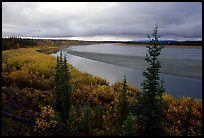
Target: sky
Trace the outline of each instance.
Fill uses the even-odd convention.
[[[158,24],[158,34],[161,36],[160,39],[171,40],[202,40],[202,2],[55,2],[2,2],[2,37],[14,36],[38,38],[62,38],[84,40],[108,40],[129,41],[148,40],[147,35],[151,35],[155,25]]]

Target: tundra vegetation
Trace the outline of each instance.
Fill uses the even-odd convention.
[[[177,98],[170,95],[164,94],[164,90],[158,79],[159,64],[154,64],[159,62],[151,63],[151,59],[147,56],[146,60],[150,62],[152,66],[148,69],[150,73],[146,73],[147,80],[143,84],[143,88],[141,89],[129,85],[125,75],[123,82],[118,82],[110,86],[107,81],[99,77],[91,75],[85,72],[81,72],[68,63],[67,64],[66,58],[61,55],[57,58],[40,52],[34,47],[21,48],[6,50],[2,50],[2,135],[5,136],[30,136],[34,135],[49,136],[107,136],[137,136],[149,134],[172,136],[198,136],[202,134],[202,100],[189,97],[183,97]],[[151,68],[156,65],[155,75],[151,76]],[[157,93],[151,93],[150,90],[158,90]],[[154,103],[149,103],[148,99],[152,99]],[[155,77],[154,81],[151,83],[152,77]],[[150,97],[150,93],[155,96]],[[147,84],[152,85],[149,88]],[[152,124],[147,123],[150,120]],[[151,48],[149,50],[151,54]]]

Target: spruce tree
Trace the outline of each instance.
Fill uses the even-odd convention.
[[[124,121],[124,127],[122,129],[122,136],[137,136],[136,127],[137,129],[136,116],[134,116],[134,115],[130,113],[130,114],[127,115],[127,119],[125,120]]]
[[[124,78],[122,86],[122,88],[121,92],[119,96],[119,101],[117,115],[116,126],[119,131],[121,131],[118,129],[121,129],[122,124],[123,126],[123,121],[127,118],[128,110],[127,95],[127,83],[126,74],[124,74]]]
[[[69,111],[71,107],[72,103],[72,93],[71,95],[72,90],[70,82],[71,77],[70,73],[67,68],[67,62],[66,57],[62,58],[62,54],[60,51],[60,57],[57,57],[56,73],[55,76],[55,87],[54,89],[55,93],[54,102],[54,106],[55,110],[59,113],[61,120],[65,123],[66,123],[69,115]]]
[[[92,117],[91,113],[92,115],[92,110],[88,101],[86,101],[85,105],[83,107],[83,112],[84,116],[83,116],[79,125],[80,125],[80,129],[87,135],[90,135],[90,133],[92,130]]]
[[[126,119],[126,116],[128,112],[128,108],[127,97],[127,82],[126,75],[125,73],[122,87],[121,96],[120,94],[119,109],[119,115],[121,123]]]
[[[103,105],[100,104],[96,106],[95,109],[95,126],[96,128],[100,128],[101,129],[103,125],[104,122],[103,117],[104,113],[104,109]]]
[[[164,87],[163,86],[163,81],[160,80],[160,76],[159,75],[160,71],[159,70],[161,67],[158,57],[163,47],[162,45],[161,47],[159,40],[157,39],[161,36],[158,36],[158,27],[156,24],[152,36],[147,36],[150,40],[150,45],[152,46],[147,46],[148,50],[148,54],[146,54],[146,58],[145,59],[149,64],[149,66],[145,72],[143,72],[143,76],[146,78],[141,85],[142,85],[142,93],[138,101],[138,110],[137,108],[138,116],[138,122],[139,128],[138,132],[140,135],[144,135],[155,136],[164,135],[164,130],[163,132],[164,126],[164,101],[162,97],[162,96],[165,91]]]

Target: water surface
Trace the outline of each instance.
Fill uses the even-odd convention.
[[[147,53],[148,52],[146,47],[144,46],[122,46],[115,44],[93,44],[95,45],[90,45],[76,46],[70,47],[71,50],[78,51],[88,52],[101,53],[112,54],[127,55],[132,56],[130,55],[136,56],[140,56],[145,57],[145,56]],[[202,60],[202,49],[200,48],[169,48],[168,46],[163,49],[162,50],[160,57],[164,57],[169,58],[173,57],[174,58],[182,58],[193,59],[197,59]]]
[[[66,55],[68,62],[81,71],[87,72],[94,75],[100,76],[105,79],[111,84],[123,80],[123,76],[126,72],[128,83],[137,87],[141,88],[141,82],[145,79],[142,74],[144,70],[135,69],[101,62],[77,56],[72,55],[66,52],[68,49],[64,48],[66,49],[62,49],[63,55]],[[167,93],[177,97],[185,96],[189,96],[193,98],[202,98],[202,79],[197,79],[189,77],[185,77],[173,75],[165,74],[161,74],[161,77],[164,81],[164,85]],[[69,48],[72,50],[90,52],[104,53],[108,53],[122,55],[128,55],[143,56],[147,53],[146,47],[142,46],[140,47],[126,46],[116,46],[112,44],[98,44],[100,45],[78,46],[74,46]],[[161,57],[167,57],[191,59],[202,60],[202,49],[193,49],[173,48],[164,48],[162,52]],[[56,53],[51,55],[55,55],[53,56],[59,55],[59,51]],[[177,55],[176,53],[177,50]]]

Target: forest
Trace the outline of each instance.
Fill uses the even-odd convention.
[[[81,72],[68,63],[65,57],[61,56],[57,58],[49,55],[46,49],[55,48],[62,44],[67,45],[79,44],[79,42],[67,41],[54,42],[50,40],[44,40],[40,41],[30,39],[12,38],[2,38],[2,89],[2,135],[5,136],[89,136],[136,136],[143,135],[138,132],[144,127],[137,123],[140,118],[136,115],[141,113],[134,109],[139,103],[142,93],[141,89],[129,85],[124,73],[124,80],[111,85],[105,80],[100,77],[91,75],[85,72]],[[202,135],[202,99],[193,99],[190,97],[183,97],[177,98],[171,95],[163,94],[160,99],[164,102],[164,123],[166,124],[161,126],[165,136],[198,136]],[[65,89],[68,92],[62,93]]]
[[[85,45],[89,44],[100,43],[95,41],[91,41],[73,40],[64,40],[46,39],[42,39],[24,38],[15,36],[12,36],[8,37],[2,38],[2,50],[16,49],[19,48],[28,48],[39,47],[43,48],[54,47],[60,47],[72,45]]]

